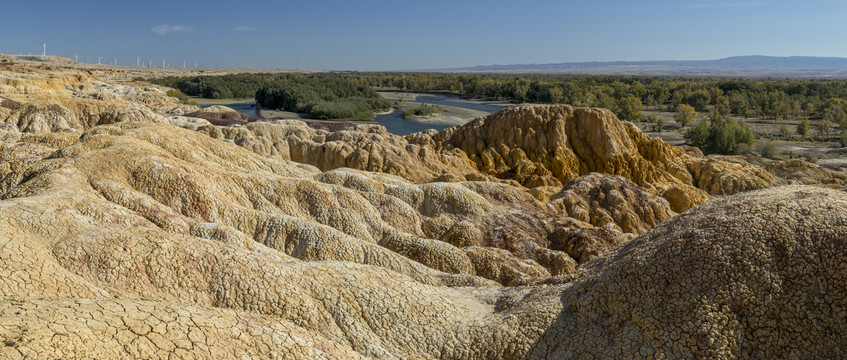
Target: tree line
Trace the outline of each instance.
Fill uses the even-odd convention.
[[[743,121],[733,121],[732,117],[759,117],[767,119],[816,119],[819,133],[827,137],[838,127],[841,134],[847,133],[847,80],[827,79],[774,79],[648,76],[503,75],[495,74],[344,72],[313,74],[239,74],[218,76],[168,77],[148,81],[178,89],[186,94],[211,98],[242,98],[255,97],[260,106],[304,113],[320,119],[371,119],[375,111],[389,108],[390,104],[376,93],[376,89],[450,94],[467,98],[502,100],[520,103],[564,103],[576,106],[602,107],[612,110],[619,118],[627,120],[642,120],[644,108],[677,112],[676,120],[684,126],[694,121],[698,112],[711,111],[713,115],[695,127],[687,137],[689,143],[700,146],[708,152],[739,152],[752,142],[750,133]],[[713,139],[738,139],[740,145],[729,145]],[[805,137],[807,130],[799,129],[797,133]]]
[[[336,74],[235,74],[218,76],[172,77],[146,80],[154,83],[175,88],[188,95],[212,98],[243,98],[254,97],[259,105],[268,108],[308,114],[314,119],[345,119],[368,120],[374,118],[374,112],[390,109],[392,104],[377,93],[372,87],[353,81],[347,77]]]
[[[721,114],[748,117],[754,116],[777,119],[828,116],[836,120],[847,117],[845,104],[847,97],[847,80],[803,79],[752,79],[640,76],[594,76],[538,75],[453,74],[435,73],[354,73],[349,75],[357,82],[376,88],[423,92],[444,92],[470,98],[479,98],[534,103],[564,103],[573,105],[608,108],[624,119],[637,120],[639,107],[645,106],[674,111],[681,104],[687,104],[699,112],[715,107]]]
[[[146,80],[151,82],[179,89],[185,94],[210,98],[243,98],[254,97],[259,89],[279,88],[280,84],[299,85],[312,82],[342,87],[341,92],[354,88],[371,98],[369,90],[376,89],[446,93],[463,97],[533,103],[563,103],[579,106],[601,107],[610,109],[623,119],[640,121],[642,107],[651,107],[674,112],[681,103],[690,106],[699,112],[712,108],[725,115],[779,119],[824,118],[834,124],[847,123],[847,80],[803,79],[746,79],[638,76],[509,75],[437,73],[349,73],[299,74],[240,74],[216,76],[170,77]]]

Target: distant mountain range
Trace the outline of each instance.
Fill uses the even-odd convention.
[[[847,78],[847,58],[831,57],[811,57],[801,56],[783,57],[761,56],[738,56],[712,60],[684,60],[638,61],[582,62],[543,64],[489,65],[475,67],[428,70],[434,72],[460,72],[483,73],[524,74],[564,74],[587,75],[657,75],[680,76],[732,76],[755,77],[814,77]]]

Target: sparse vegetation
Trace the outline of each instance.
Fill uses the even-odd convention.
[[[189,100],[188,96],[183,93],[179,90],[175,90],[173,89],[167,91],[165,95],[176,98],[181,102],[184,103]]]
[[[780,134],[782,138],[786,140],[790,140],[791,138],[791,133],[789,129],[784,125],[783,124],[780,128]]]
[[[656,132],[661,132],[663,127],[664,127],[665,123],[661,118],[657,118],[653,126],[653,131]]]
[[[413,117],[422,117],[436,115],[441,114],[445,111],[442,108],[436,105],[432,105],[422,104],[422,105],[410,108],[405,109],[402,116],[405,120]]]

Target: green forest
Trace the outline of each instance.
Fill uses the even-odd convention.
[[[578,106],[601,107],[611,109],[622,119],[637,120],[642,106],[663,107],[668,111],[675,111],[679,104],[687,104],[699,112],[712,108],[717,109],[721,114],[745,117],[754,116],[776,119],[794,117],[829,118],[835,125],[847,121],[847,80],[739,79],[717,78],[689,78],[634,76],[501,75],[426,73],[327,73],[316,75],[241,74],[217,76],[170,77],[146,80],[154,83],[179,89],[185,94],[210,98],[242,98],[255,97],[260,89],[282,89],[286,86],[300,88],[315,86],[313,94],[305,90],[303,97],[314,103],[319,96],[323,102],[348,97],[378,98],[373,89],[444,93],[470,98],[505,100],[520,103],[563,103]]]
[[[421,105],[405,109],[404,110],[402,116],[405,119],[416,117],[423,117],[441,114],[445,111],[441,107],[434,105],[421,104]]]
[[[373,88],[354,81],[347,77],[333,74],[305,75],[237,74],[233,75],[184,77],[171,77],[146,80],[154,83],[175,88],[188,95],[219,99],[226,98],[245,98],[254,97],[259,105],[268,108],[308,114],[314,119],[344,119],[369,120],[373,118],[375,111],[383,111],[391,108],[392,104],[379,95]]]
[[[708,152],[736,153],[747,148],[752,141],[746,123],[731,118],[796,119],[815,120],[817,133],[825,137],[847,138],[847,80],[630,76],[507,75],[440,73],[373,73],[346,72],[313,74],[242,74],[218,76],[168,77],[148,81],[178,89],[188,95],[212,98],[242,98],[255,97],[259,105],[270,108],[305,113],[320,119],[371,119],[375,111],[387,109],[392,105],[377,94],[376,90],[405,91],[450,94],[467,98],[501,100],[519,103],[556,103],[607,108],[623,120],[644,120],[643,109],[650,109],[678,113],[675,119],[684,126],[696,121],[697,113],[712,113],[702,125],[696,124],[687,138],[690,144],[699,146]],[[710,139],[739,139],[736,145],[704,143]],[[800,133],[805,139],[807,130],[800,129]]]
[[[611,109],[622,119],[637,120],[641,106],[661,107],[674,112],[679,104],[686,104],[701,112],[713,107],[723,115],[756,116],[775,119],[801,116],[830,117],[838,122],[844,119],[847,90],[847,80],[741,79],[719,78],[689,78],[634,76],[499,75],[422,73],[416,74],[383,73],[347,74],[353,80],[361,84],[380,89],[392,89],[420,92],[442,92],[470,98],[493,99],[532,103],[563,103],[578,106],[601,107]]]

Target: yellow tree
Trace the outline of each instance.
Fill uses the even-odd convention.
[[[618,101],[618,116],[628,120],[640,120],[643,118],[642,107],[642,103],[640,99],[634,96],[630,95],[622,98]]]
[[[674,120],[684,126],[694,121],[697,114],[696,110],[692,106],[685,104],[679,104],[677,107],[677,113],[674,117]]]
[[[558,104],[563,102],[564,100],[564,94],[563,90],[559,87],[557,86],[553,86],[548,89],[550,97],[550,102],[554,104]]]

